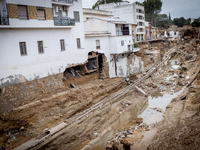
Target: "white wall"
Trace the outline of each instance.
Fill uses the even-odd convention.
[[[109,69],[109,74],[111,78],[114,77],[126,77],[128,76],[128,60],[126,56],[124,57],[120,56],[119,60],[118,58],[116,62],[117,70],[117,76],[116,76],[115,69],[115,59],[112,57],[114,57],[113,54],[111,59],[113,60],[110,62]]]
[[[129,73],[133,75],[134,74],[139,73],[144,71],[144,64],[142,60],[141,61],[141,57],[137,57],[135,54],[132,58],[129,59],[133,59],[131,61],[132,63],[130,65],[130,72]]]
[[[134,55],[131,55],[128,59],[126,54],[123,55],[125,56],[119,55],[121,56],[115,56],[118,57],[117,62],[116,60],[117,70],[117,77],[129,77],[127,76],[131,75],[142,72],[143,70],[144,72],[144,64],[140,57],[138,57]],[[110,59],[112,60],[109,66],[109,73],[110,77],[116,77],[115,68],[115,62],[114,55],[112,55]]]
[[[131,35],[127,36],[119,36],[111,37],[110,39],[110,43],[112,43],[110,46],[110,53],[113,54],[118,53],[122,53],[128,51],[128,45],[133,44],[132,37]],[[124,46],[121,45],[121,41],[123,40],[124,42]]]
[[[107,58],[107,62],[111,61],[110,60],[110,53],[109,49],[110,51],[109,47],[110,43],[109,42],[109,37],[107,36],[98,36],[94,37],[86,37],[85,40],[86,46],[86,50],[88,53],[92,51],[98,52],[100,53],[104,53]],[[100,40],[100,49],[96,49],[96,40]]]
[[[108,23],[106,21],[94,19],[89,19],[85,21],[84,24],[84,28],[85,32],[108,32]]]

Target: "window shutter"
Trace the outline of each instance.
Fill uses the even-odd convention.
[[[37,12],[38,20],[45,20],[45,11],[41,9],[38,9]]]
[[[18,6],[18,11],[19,19],[28,19],[27,11],[27,7],[25,6]]]

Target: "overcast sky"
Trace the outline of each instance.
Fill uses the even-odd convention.
[[[162,9],[162,14],[166,14],[169,15],[169,13],[171,14],[171,18],[177,18],[184,17],[186,19],[190,17],[191,18],[196,18],[200,17],[200,0],[162,0],[163,4]],[[83,6],[83,8],[92,8],[92,4],[93,6],[97,0],[82,0]],[[135,0],[129,0],[131,3],[137,1]],[[136,0],[140,2],[144,0]]]

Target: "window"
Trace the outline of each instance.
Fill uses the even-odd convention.
[[[44,41],[38,41],[38,52],[41,53],[39,54],[44,53],[43,42]]]
[[[81,47],[80,38],[75,39],[77,40],[77,48],[80,49]]]
[[[45,10],[43,9],[37,9],[37,14],[38,20],[45,20]]]
[[[74,11],[74,16],[75,22],[80,22],[79,12],[78,11]]]
[[[100,49],[100,40],[96,40],[96,49]]]
[[[63,38],[61,41],[60,39],[61,51],[65,51],[65,43]]]
[[[20,50],[21,55],[24,56],[22,55],[27,55],[26,46],[26,42],[19,42]]]
[[[124,46],[124,40],[121,41],[121,46]]]
[[[18,6],[18,13],[19,19],[28,19],[27,8],[27,6]]]

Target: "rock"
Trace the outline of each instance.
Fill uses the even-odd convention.
[[[20,131],[25,129],[23,126],[19,129]]]
[[[185,94],[181,96],[180,99],[181,100],[185,100],[187,96],[187,94]]]
[[[132,105],[132,102],[131,101],[127,101],[126,104],[131,105]]]
[[[143,122],[143,118],[137,118],[136,121],[137,124],[141,124]]]
[[[153,88],[157,88],[157,85],[153,84],[152,88],[153,86]]]
[[[124,145],[125,150],[130,149],[130,145],[131,147],[132,143],[126,139],[123,139],[119,141]]]
[[[183,84],[179,81],[178,80],[177,85],[183,86]]]
[[[108,146],[107,145],[106,150],[112,150],[114,149],[110,146]]]
[[[116,142],[112,145],[112,149],[115,150],[123,150],[123,144],[119,143],[120,142]]]
[[[185,60],[189,60],[194,57],[191,55],[186,55],[185,58]]]

